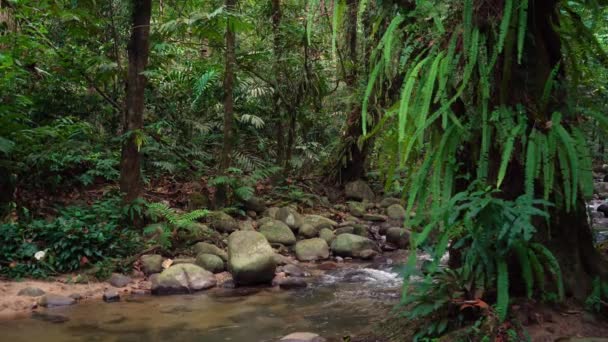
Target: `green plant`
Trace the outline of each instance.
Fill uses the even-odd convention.
[[[591,294],[588,297],[585,302],[585,306],[587,310],[592,311],[598,313],[603,312],[604,314],[608,314],[608,282],[603,281],[598,277],[593,281],[593,286]]]
[[[214,177],[209,181],[209,185],[216,187],[224,185],[228,187],[231,191],[235,200],[247,200],[255,194],[255,187],[259,181],[266,179],[279,172],[282,168],[274,166],[268,167],[257,169],[250,173],[246,174],[240,168],[232,167],[227,169],[228,174]]]
[[[193,232],[201,228],[201,225],[196,222],[199,219],[208,215],[209,211],[204,209],[200,209],[185,213],[181,213],[174,209],[163,203],[152,203],[147,205],[147,215],[154,221],[163,223],[148,225],[144,230],[144,234],[153,237],[153,240],[165,249],[169,249],[173,243],[173,239],[180,231]],[[200,234],[211,234],[211,230],[195,233]]]

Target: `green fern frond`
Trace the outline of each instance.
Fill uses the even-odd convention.
[[[509,298],[509,290],[508,269],[506,261],[503,259],[498,259],[496,264],[497,274],[497,298],[496,309],[498,316],[501,321],[505,320],[508,312]]]

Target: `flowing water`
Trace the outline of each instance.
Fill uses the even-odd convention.
[[[195,341],[199,342],[242,341],[274,341],[287,334],[298,331],[311,331],[327,338],[338,338],[368,330],[374,322],[385,317],[398,300],[400,285],[399,275],[393,271],[367,268],[348,268],[329,272],[319,278],[313,280],[307,289],[285,291],[276,289],[217,289],[190,295],[155,297],[148,296],[132,297],[117,303],[88,302],[73,306],[48,309],[32,318],[0,323],[0,341],[42,341],[46,342],[65,341]]]

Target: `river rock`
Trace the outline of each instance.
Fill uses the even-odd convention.
[[[245,219],[247,220],[238,221],[239,230],[255,230],[255,221],[251,219]]]
[[[348,204],[349,213],[354,216],[357,217],[362,217],[365,215],[366,211],[365,204],[361,202],[357,202],[351,201]]]
[[[118,273],[113,273],[110,278],[108,282],[113,286],[119,288],[121,288],[126,286],[133,280],[129,277]]]
[[[277,283],[278,284],[280,288],[284,289],[303,288],[307,287],[307,283],[304,278],[298,277],[286,277],[288,278],[283,278],[278,280]]]
[[[399,198],[391,197],[387,197],[383,199],[382,200],[379,204],[380,207],[382,208],[386,208],[392,205],[397,204],[401,205],[401,201]]]
[[[197,265],[212,273],[218,273],[223,272],[225,268],[223,260],[219,256],[205,253],[202,253],[197,255],[195,263]]]
[[[273,220],[260,227],[259,232],[264,235],[269,243],[277,243],[289,246],[295,244],[296,238],[293,232],[288,225],[278,220]]]
[[[231,234],[228,240],[229,268],[233,276],[235,283],[239,285],[253,285],[257,284],[270,283],[274,277],[276,266],[273,250],[263,234],[253,231],[238,231]]]
[[[317,236],[318,236],[319,231],[317,228],[310,224],[304,224],[300,226],[298,233],[301,236],[305,238],[313,238]]]
[[[353,226],[345,226],[335,230],[336,237],[337,235],[346,234],[353,234],[355,229]]]
[[[302,240],[296,243],[295,248],[296,258],[301,261],[309,261],[327,259],[329,256],[329,248],[327,243],[324,239],[318,238],[311,238],[313,239]]]
[[[263,200],[257,197],[253,196],[248,199],[243,201],[243,204],[246,210],[251,211],[258,213],[260,213],[264,212],[267,208]]]
[[[276,219],[281,221],[292,229],[297,229],[302,223],[302,217],[297,211],[292,208],[288,207],[281,207],[276,214]]]
[[[22,296],[37,297],[41,296],[45,294],[45,291],[37,287],[27,287],[22,289],[18,291],[18,296]]]
[[[375,197],[374,193],[366,182],[361,180],[357,180],[346,184],[345,187],[345,194],[347,199],[351,199],[359,201],[367,200],[368,201],[373,202]]]
[[[282,255],[278,253],[274,253],[274,257],[276,265],[286,265],[291,264],[294,262],[289,257]]]
[[[230,233],[234,231],[239,229],[238,222],[234,218],[227,214],[221,211],[217,211],[210,213],[208,217],[211,228],[223,233]]]
[[[212,254],[217,256],[221,258],[222,260],[227,261],[228,259],[228,255],[225,251],[214,245],[206,242],[199,242],[193,246],[193,251],[194,251],[196,255],[201,254]]]
[[[76,303],[76,300],[70,297],[52,294],[45,294],[45,295],[41,297],[38,303],[40,306],[47,307],[65,306],[72,305]]]
[[[406,249],[409,245],[409,239],[410,235],[408,231],[402,228],[398,227],[392,227],[387,230],[386,235],[386,241],[394,245],[398,248],[402,249]]]
[[[404,208],[399,204],[393,204],[386,208],[386,215],[392,220],[404,220],[406,217],[406,212]]]
[[[319,238],[320,238],[326,241],[328,245],[331,244],[331,243],[335,237],[335,233],[331,229],[325,228],[324,228],[319,231]]]
[[[353,227],[353,234],[362,236],[367,237],[368,235],[368,233],[367,226],[360,224],[354,224]]]
[[[338,223],[328,218],[318,215],[305,215],[302,219],[302,225],[307,224],[308,224],[314,227],[318,231],[323,228],[330,228],[334,227],[338,225]]]
[[[115,302],[119,302],[120,300],[120,296],[118,292],[116,290],[112,289],[109,289],[105,290],[102,297],[103,301],[108,303]]]
[[[290,264],[288,264],[284,266],[283,265],[282,270],[286,275],[296,277],[303,277],[308,276],[306,272],[296,265]]]
[[[263,216],[268,217],[274,219],[276,219],[277,214],[279,210],[279,208],[277,207],[271,207],[264,211]]]
[[[152,281],[152,294],[159,295],[186,293],[207,289],[216,285],[216,279],[212,273],[194,264],[178,264],[170,267],[151,279]]]
[[[370,260],[374,258],[378,253],[374,250],[370,249],[365,249],[359,253],[359,257],[364,260]]]
[[[597,207],[597,212],[600,212],[604,214],[604,217],[608,217],[608,203],[603,203]]]
[[[260,227],[266,224],[275,220],[275,219],[271,217],[266,216],[257,220],[257,224],[259,228]]]
[[[608,193],[608,182],[595,182],[594,185],[594,193],[598,194],[607,193]]]
[[[361,252],[367,249],[375,249],[375,245],[373,241],[367,238],[357,235],[347,233],[338,235],[331,245],[331,249],[335,255],[343,257],[359,257]]]
[[[317,334],[306,332],[298,332],[287,335],[280,340],[280,341],[285,342],[326,342],[326,340]]]
[[[153,254],[151,255],[143,255],[140,259],[142,267],[142,271],[147,275],[158,273],[162,272],[163,268],[162,265],[163,261],[163,257],[160,255]]]
[[[387,220],[387,216],[378,214],[366,213],[363,217],[364,220],[375,222],[383,222]]]

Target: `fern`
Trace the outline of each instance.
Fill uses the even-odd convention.
[[[508,312],[509,298],[509,288],[508,271],[507,264],[504,259],[497,259],[497,300],[496,309],[500,320],[503,321],[505,320]]]
[[[502,53],[507,35],[509,34],[509,27],[511,23],[511,19],[513,12],[513,0],[506,0],[504,9],[503,13],[503,17],[500,24],[498,43],[497,47],[498,53]]]
[[[531,247],[536,253],[542,261],[543,260],[547,265],[549,270],[555,278],[555,283],[557,288],[559,300],[563,300],[565,296],[563,281],[561,270],[559,263],[555,257],[552,252],[543,245],[538,243],[532,243]]]
[[[523,54],[524,42],[526,33],[527,25],[528,0],[521,0],[519,5],[518,24],[518,34],[517,43],[518,63],[521,64]]]

